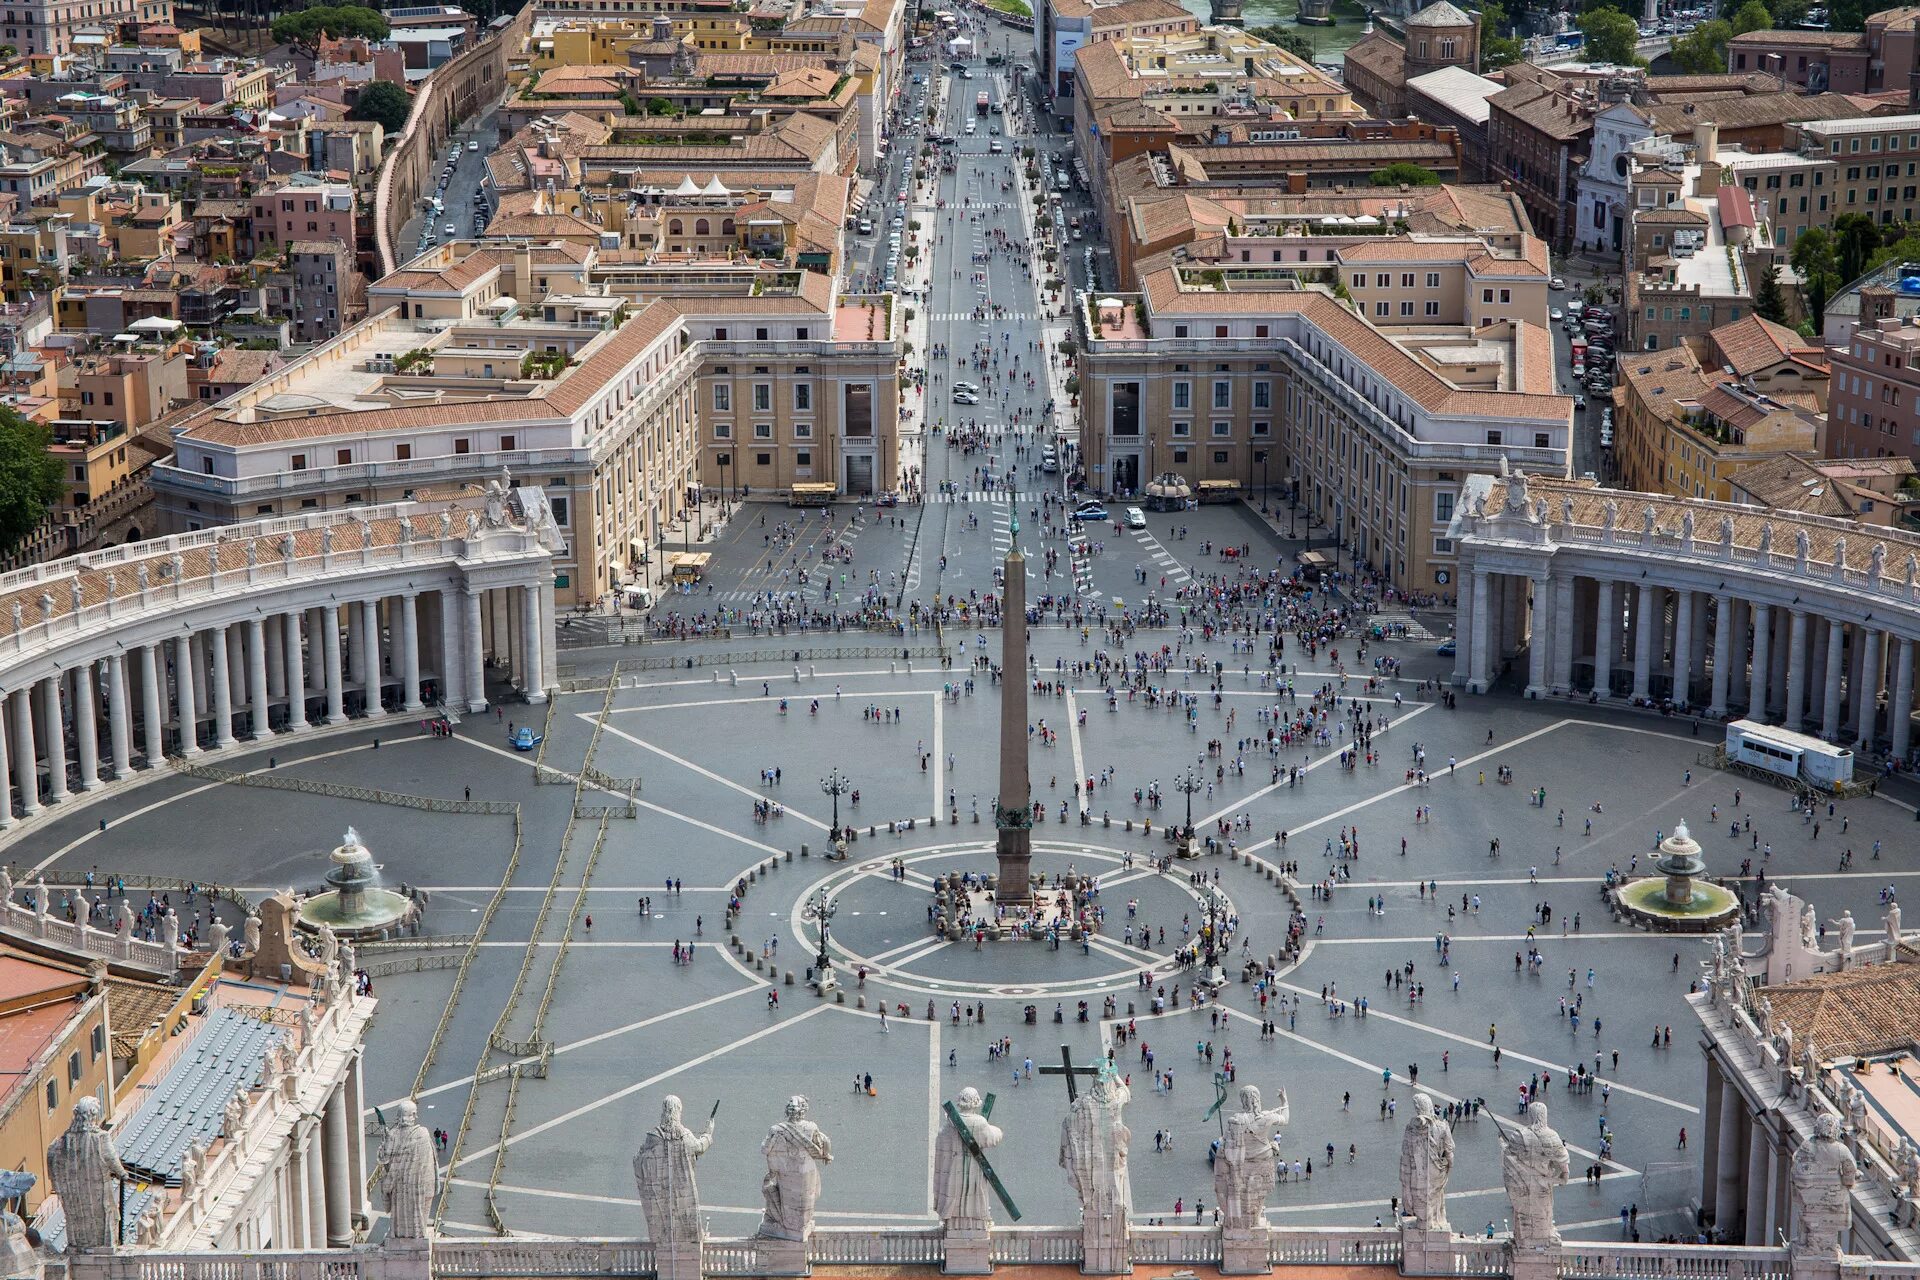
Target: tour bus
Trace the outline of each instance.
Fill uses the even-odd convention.
[[[794,483],[790,491],[790,507],[828,506],[832,503],[836,495],[836,485],[831,482]]]
[[[1214,480],[1203,480],[1194,486],[1194,498],[1199,503],[1225,503],[1235,501],[1240,493],[1240,483],[1227,479]]]
[[[667,555],[666,562],[671,580],[677,584],[691,585],[703,580],[711,560],[711,553],[672,552]]]
[[[1779,727],[1741,719],[1727,724],[1725,748],[1728,758],[1787,778],[1804,779],[1824,789],[1830,789],[1852,781],[1853,752],[1818,738]]]

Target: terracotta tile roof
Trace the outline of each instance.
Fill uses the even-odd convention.
[[[1787,360],[1824,372],[1828,369],[1824,348],[1820,343],[1804,340],[1794,331],[1750,313],[1741,319],[1714,329],[1708,335],[1719,362],[1732,366],[1735,374],[1743,377]]]
[[[1405,50],[1401,44],[1382,32],[1376,31],[1363,37],[1345,50],[1344,61],[1350,64],[1357,64],[1378,78],[1396,85],[1405,83]]]
[[[1734,472],[1729,477],[1729,482],[1754,502],[1768,508],[1801,514],[1853,519],[1856,513],[1846,494],[1834,483],[1807,483],[1827,478],[1819,467],[1806,458],[1785,454]]]
[[[1455,184],[1443,184],[1424,197],[1420,213],[1462,230],[1531,234],[1531,224],[1523,203],[1517,193],[1494,186]],[[1417,216],[1409,222],[1416,230],[1421,229]]]
[[[1842,33],[1794,30],[1764,30],[1744,33],[1732,37],[1728,42],[1730,48],[1765,48],[1779,46],[1821,47],[1836,50],[1866,49],[1866,36],[1862,33]]]
[[[1558,93],[1542,85],[1524,84],[1503,91],[1489,98],[1490,120],[1505,115],[1522,125],[1562,142],[1579,139],[1591,131],[1593,110],[1576,102],[1572,97]]]
[[[1690,139],[1697,124],[1707,122],[1716,123],[1722,130],[1773,126],[1792,122],[1861,118],[1869,112],[1840,94],[1802,95],[1794,91],[1684,103],[1663,103],[1651,108],[1654,132]]]
[[[1759,989],[1771,1003],[1775,1018],[1792,1027],[1798,1044],[1805,1044],[1810,1037],[1823,1058],[1872,1055],[1913,1048],[1920,1025],[1920,964],[1869,964],[1842,971],[1815,975],[1792,982]]]

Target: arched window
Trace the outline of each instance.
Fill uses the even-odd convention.
[[[683,225],[681,220],[676,218],[670,221],[668,229],[670,235],[679,236],[683,234]]]
[[[730,236],[734,235],[736,230],[735,220],[731,218],[726,218],[722,224],[722,234]]]
[[[695,226],[695,236],[706,236],[710,234],[710,224],[708,219],[704,218],[696,219]]]

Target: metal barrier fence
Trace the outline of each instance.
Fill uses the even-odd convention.
[[[173,768],[181,774],[217,782],[326,796],[334,798],[411,808],[430,812],[461,813],[503,816],[517,814],[519,806],[515,802],[438,798],[262,772],[240,773],[168,756]]]

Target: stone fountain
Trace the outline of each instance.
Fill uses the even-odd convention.
[[[351,939],[380,937],[403,922],[412,905],[408,897],[379,886],[379,871],[368,849],[351,826],[329,856],[332,867],[323,877],[331,889],[308,898],[300,904],[300,924],[307,929],[317,929],[323,924],[331,927],[337,935]]]
[[[1706,867],[1699,844],[1692,839],[1685,823],[1681,822],[1670,836],[1661,842],[1653,865],[1656,874],[1618,884],[1613,893],[1616,904],[1628,918],[1656,929],[1682,931],[1716,931],[1730,922],[1738,912],[1738,900],[1732,892],[1706,879]]]

